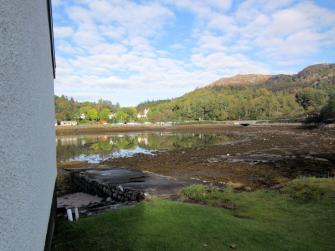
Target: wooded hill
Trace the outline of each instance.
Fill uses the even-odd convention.
[[[335,118],[335,71],[335,64],[319,64],[310,66],[298,73],[293,75],[257,75],[253,74],[243,75],[239,75],[229,78],[223,78],[205,87],[197,89],[180,97],[170,100],[151,101],[142,103],[138,106],[138,110],[144,109],[144,107],[151,108],[147,118],[152,121],[175,121],[198,120],[214,120],[218,121],[229,120],[277,120],[281,119],[300,120],[308,118],[329,119]]]

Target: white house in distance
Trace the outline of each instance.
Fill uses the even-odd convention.
[[[62,126],[76,126],[78,124],[77,121],[61,121],[60,124]]]
[[[147,118],[147,115],[149,111],[149,108],[145,108],[143,111],[138,113],[137,118],[139,119],[143,119]]]
[[[49,250],[50,246],[53,228],[52,214],[55,204],[54,190],[56,175],[56,160],[54,115],[54,90],[55,62],[53,40],[51,9],[51,0],[0,0],[0,106],[4,109],[0,109],[0,216],[0,251],[36,251]]]
[[[87,119],[86,118],[86,117],[85,113],[81,113],[80,115],[80,119],[83,120]]]
[[[108,119],[111,120],[115,118],[116,114],[115,113],[111,113],[108,115]]]

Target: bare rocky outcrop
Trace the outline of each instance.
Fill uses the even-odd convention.
[[[209,87],[221,86],[238,85],[251,85],[260,84],[264,83],[272,77],[272,75],[251,74],[246,74],[244,75],[237,75],[232,77],[224,78],[220,79],[209,85]]]

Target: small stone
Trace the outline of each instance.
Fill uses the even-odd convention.
[[[204,243],[203,245],[204,247],[208,247],[208,244]]]
[[[110,202],[111,201],[111,197],[107,197],[106,200],[106,202]]]
[[[231,244],[230,247],[232,249],[236,249],[237,247],[237,245],[235,244]]]
[[[250,192],[252,191],[252,188],[248,186],[247,185],[244,189],[245,191]]]

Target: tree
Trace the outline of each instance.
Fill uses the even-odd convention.
[[[127,113],[120,109],[120,110],[117,111],[115,116],[117,121],[120,122],[124,123],[129,121],[128,118],[129,120],[129,115]]]
[[[90,120],[97,120],[98,118],[98,113],[96,109],[94,108],[90,108],[92,109],[89,109],[87,113],[89,121]]]
[[[298,103],[302,106],[304,110],[311,112],[313,112],[319,110],[325,103],[327,98],[327,94],[324,91],[309,87],[305,88],[304,88],[296,93],[296,99]]]
[[[99,115],[99,119],[105,121],[107,121],[109,118],[109,114],[111,113],[110,109],[106,108],[104,108],[100,111]]]
[[[120,109],[128,115],[127,117],[127,121],[136,120],[137,118],[137,109],[134,107],[127,107]]]
[[[320,114],[321,120],[326,121],[335,121],[335,94],[332,94],[329,98],[328,102],[322,109]]]
[[[55,107],[56,119],[59,121],[69,120],[73,120],[77,118],[75,117],[78,117],[78,102],[74,101],[72,98],[70,99],[64,95],[60,97],[56,96],[55,97]]]

